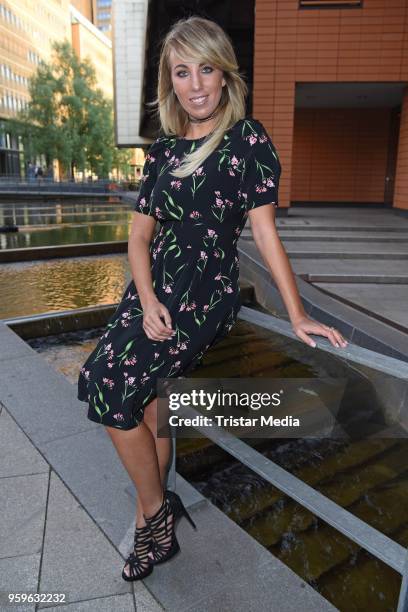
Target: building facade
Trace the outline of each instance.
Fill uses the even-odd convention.
[[[25,176],[27,161],[24,157],[21,143],[13,136],[8,128],[8,120],[27,106],[29,99],[29,79],[36,70],[40,60],[49,61],[52,50],[51,45],[54,40],[69,40],[80,59],[89,57],[95,68],[98,84],[106,96],[113,99],[112,48],[111,40],[92,24],[86,16],[92,17],[93,6],[91,1],[79,0],[75,3],[83,8],[85,16],[67,0],[0,0],[0,176]]]
[[[293,203],[339,203],[376,204],[408,209],[408,9],[406,0],[352,0],[348,1],[318,0],[257,0],[255,18],[253,114],[263,122],[278,149],[282,164],[280,188],[280,205],[286,207]]]

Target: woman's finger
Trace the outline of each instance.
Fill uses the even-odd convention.
[[[303,330],[300,329],[296,331],[296,335],[307,344],[312,347],[316,347],[316,343],[310,338],[309,337]]]

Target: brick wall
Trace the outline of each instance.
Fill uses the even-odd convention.
[[[282,165],[280,200],[282,206],[288,206],[291,200],[310,200],[380,202],[384,201],[384,186],[388,148],[389,109],[338,108],[322,109],[295,109],[295,83],[403,82],[408,80],[408,6],[405,0],[364,0],[364,7],[355,9],[330,9],[298,10],[298,0],[256,0],[255,28],[253,116],[262,121],[278,150]],[[403,113],[404,121],[401,125],[394,199],[394,206],[408,208],[408,116]]]

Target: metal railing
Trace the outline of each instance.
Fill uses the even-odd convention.
[[[214,423],[211,428],[197,425],[193,427],[254,472],[350,539],[401,574],[402,578],[397,612],[408,612],[408,550],[373,527],[363,521],[269,459],[235,436]],[[372,351],[351,345],[347,347],[347,360],[361,364],[369,362],[370,367],[386,373],[408,382],[408,364],[387,356],[381,356],[381,361],[377,360],[373,354],[373,360],[365,359]],[[278,319],[276,331],[298,341],[288,322]],[[172,488],[175,488],[175,456],[176,437],[172,427],[172,462],[169,474]],[[317,348],[339,355],[328,340],[317,338]],[[183,417],[191,418],[202,414],[190,406],[181,406],[180,411]],[[237,317],[252,323],[251,309],[243,305]],[[276,318],[271,315],[261,315],[271,321]],[[257,319],[256,324],[262,326],[262,322]],[[272,324],[263,327],[274,329]]]
[[[51,178],[46,177],[36,178],[25,178],[8,176],[4,177],[0,177],[0,192],[82,192],[96,192],[107,193],[114,192],[115,189],[123,189],[120,183],[110,180],[109,178],[90,181],[66,180],[56,181]]]

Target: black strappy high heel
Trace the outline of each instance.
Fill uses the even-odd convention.
[[[148,555],[152,547],[153,542],[150,529],[147,525],[140,527],[136,527],[134,538],[134,550],[127,559],[122,572],[122,578],[126,581],[133,581],[143,579],[153,572],[153,566],[151,558]],[[128,564],[129,570],[129,575],[125,574],[125,569]]]
[[[164,496],[162,504],[156,514],[151,517],[144,516],[147,525],[149,526],[153,540],[151,551],[153,558],[149,560],[152,565],[157,565],[166,561],[173,557],[180,549],[175,533],[175,528],[178,520],[184,515],[195,529],[197,528],[187,511],[182,501],[178,495],[172,491],[166,490]]]

